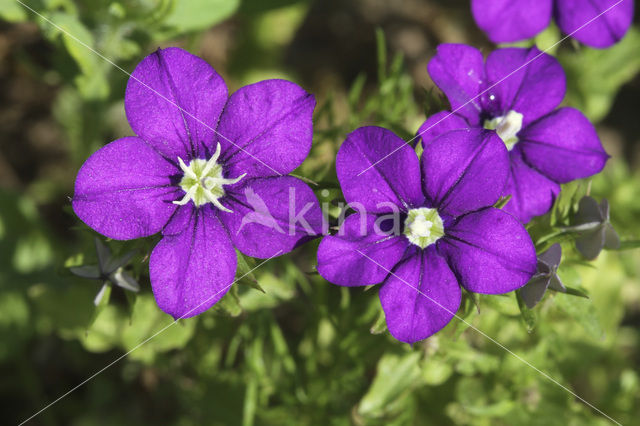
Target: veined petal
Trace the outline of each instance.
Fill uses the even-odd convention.
[[[354,205],[358,203],[369,213],[379,213],[393,211],[395,205],[400,210],[405,211],[412,207],[421,205],[424,199],[420,186],[420,173],[418,157],[412,147],[389,130],[380,127],[370,126],[360,128],[349,134],[337,153],[336,162],[337,176],[347,203]]]
[[[438,210],[452,216],[457,216],[463,213],[492,205],[499,199],[507,179],[509,168],[508,152],[503,142],[494,132],[477,129],[451,131],[440,136],[429,143],[425,148],[421,158],[424,193]]]
[[[218,130],[221,135],[218,140],[222,146],[221,162],[227,164],[229,176],[234,176],[247,173],[247,178],[285,175],[297,168],[306,157],[311,147],[313,134],[312,125],[312,115],[316,104],[314,96],[308,93],[294,83],[284,80],[267,80],[243,87],[231,96],[222,114]]]
[[[433,81],[446,95],[451,105],[452,111],[464,117],[473,125],[481,124],[481,116],[482,108],[480,102],[479,95],[485,82],[484,63],[483,57],[480,51],[473,47],[462,44],[442,44],[437,47],[437,53],[428,64],[428,72]]]
[[[556,0],[554,14],[558,25],[564,33],[569,34],[574,38],[589,46],[597,48],[605,48],[611,46],[623,37],[631,24],[633,18],[634,6],[633,0],[624,0],[617,4],[619,0]]]
[[[128,120],[134,132],[166,157],[177,162],[177,158],[205,158],[214,148],[214,136],[219,117],[227,100],[228,93],[224,81],[210,65],[200,58],[181,49],[173,47],[158,50],[145,58],[136,68],[129,79],[125,95],[125,108]]]
[[[297,178],[289,176],[258,178],[246,181],[245,185],[230,192],[225,199],[231,213],[222,212],[218,215],[228,229],[235,246],[246,255],[259,258],[266,258],[287,253],[299,245],[321,234],[323,217],[317,198],[309,186]]]
[[[535,46],[529,49],[523,48],[506,48],[494,50],[487,58],[486,65],[487,77],[490,85],[494,85],[485,96],[485,108],[497,115],[503,115],[513,110],[523,115],[523,126],[526,126],[540,117],[554,110],[560,103],[564,97],[566,90],[566,78],[563,70],[557,59],[550,55],[539,51]],[[495,97],[496,104],[492,104],[491,99],[492,93]]]
[[[511,165],[509,178],[504,190],[504,196],[511,195],[511,198],[503,209],[505,211],[517,217],[521,222],[526,224],[535,216],[542,215],[549,211],[560,191],[560,185],[541,174],[523,161],[519,145],[516,145],[510,153]]]
[[[441,111],[429,117],[420,127],[416,135],[417,140],[425,145],[437,137],[452,130],[456,130],[470,128],[466,120],[457,114],[446,111]]]
[[[603,169],[607,160],[608,156],[604,150],[594,127],[584,115],[576,109],[567,107],[553,112],[523,130],[520,135],[521,140],[518,144],[521,148],[525,161],[545,175],[557,182],[562,183],[594,175]]]
[[[530,237],[523,225],[514,217],[503,211],[490,207],[461,217],[446,230],[446,236],[437,242],[438,251],[446,258],[449,265],[465,288],[472,292],[486,294],[499,294],[509,292],[522,287],[536,272],[537,259],[535,249]]]
[[[141,139],[134,137],[126,137],[110,143],[91,155],[78,172],[72,204],[74,211],[82,221],[98,232],[110,238],[124,240],[145,237],[156,233],[166,224],[176,207],[172,203],[178,196],[178,187],[172,184],[170,177],[178,173],[178,169],[159,154]]]
[[[159,307],[165,312],[177,319],[195,316],[207,310],[225,295],[233,282],[237,264],[236,253],[224,227],[209,207],[205,207],[198,209],[194,209],[189,224],[182,233],[165,236],[153,250],[150,259],[150,278],[153,292]]]
[[[471,0],[471,6],[473,17],[478,25],[494,43],[512,42],[531,38],[548,26],[552,12],[552,0]]]
[[[327,280],[335,284],[345,286],[357,286],[378,284],[383,281],[396,264],[402,257],[409,245],[406,239],[401,235],[389,235],[383,231],[384,225],[380,223],[376,226],[377,216],[369,214],[363,215],[356,213],[346,218],[337,234],[324,237],[318,249],[317,257],[318,261],[317,271]]]
[[[461,290],[456,278],[443,258],[438,255],[433,245],[425,250],[421,251],[396,266],[381,287],[379,295],[390,333],[397,339],[404,342],[411,343],[425,339],[443,328],[455,315],[460,305],[461,299]]]

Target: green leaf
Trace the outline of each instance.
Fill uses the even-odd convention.
[[[27,11],[19,3],[14,0],[0,0],[0,18],[10,22],[19,22],[27,20]]]
[[[529,333],[533,331],[537,323],[537,317],[535,312],[527,307],[519,292],[520,291],[516,291],[516,295],[518,304],[520,311],[522,320],[526,328]]]
[[[176,321],[159,309],[152,295],[148,294],[139,294],[135,301],[131,318],[122,333],[122,346],[127,351],[138,347],[129,357],[146,362],[153,361],[157,353],[184,347],[193,335],[197,319],[193,318],[183,319]]]
[[[246,285],[259,291],[265,293],[264,289],[260,286],[253,272],[255,266],[255,262],[246,257],[236,249],[237,257],[237,267],[236,276],[237,284]]]
[[[191,0],[187,1],[181,0],[176,0],[173,4],[173,8],[169,15],[165,19],[164,24],[170,27],[177,33],[184,33],[207,29],[229,17],[235,12],[240,4],[240,0]]]
[[[378,363],[376,376],[371,386],[358,405],[358,413],[366,417],[378,418],[384,416],[387,411],[387,407],[408,393],[416,386],[420,384],[421,373],[418,364],[421,354],[416,352],[411,352],[404,355],[388,354],[383,355]]]
[[[501,209],[504,207],[505,207],[512,197],[512,196],[510,193],[509,195],[500,197],[500,198],[494,205],[495,208]]]
[[[621,241],[620,244],[619,248],[616,250],[628,250],[633,249],[640,248],[640,240],[627,240],[625,241]]]
[[[81,74],[74,80],[80,92],[85,99],[97,100],[104,99],[109,95],[109,87],[106,75],[108,69],[111,65],[90,49],[95,48],[95,41],[93,35],[85,25],[77,17],[62,12],[52,13],[49,19],[62,29],[62,31],[45,21],[41,21],[41,27],[51,40],[61,36],[65,48],[80,68]]]
[[[579,108],[593,121],[601,121],[609,111],[616,95],[621,86],[630,81],[640,70],[640,57],[637,53],[640,48],[640,31],[632,27],[621,41],[608,49],[592,49],[584,46],[576,53],[567,51],[558,58],[567,72],[567,101],[569,105]]]
[[[386,332],[387,330],[386,319],[383,311],[380,309],[378,316],[375,322],[371,327],[370,330],[371,334],[381,334]]]

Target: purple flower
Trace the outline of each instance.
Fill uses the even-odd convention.
[[[125,96],[125,109],[129,123],[137,136],[118,139],[95,152],[84,164],[78,173],[73,200],[74,212],[90,227],[109,238],[124,240],[145,237],[160,232],[163,236],[150,255],[150,279],[158,307],[176,318],[190,317],[207,310],[226,293],[234,279],[237,263],[235,247],[248,256],[267,258],[288,252],[298,244],[321,231],[322,217],[316,197],[308,186],[294,177],[284,176],[303,162],[312,144],[312,115],[315,105],[314,97],[295,84],[284,80],[269,80],[243,87],[229,97],[224,81],[205,61],[177,47],[159,50],[145,58],[137,67],[128,83]],[[243,217],[253,211],[246,195],[261,198],[272,219],[281,224],[278,228],[255,221],[242,223]],[[289,221],[291,213],[302,216],[305,227]]]
[[[420,128],[418,134],[427,146],[434,137],[453,129],[476,127],[495,130],[509,150],[510,165],[509,178],[502,194],[512,196],[504,209],[526,223],[534,216],[541,215],[549,210],[560,190],[560,184],[594,175],[602,170],[608,157],[601,144],[594,127],[580,111],[567,107],[556,109],[564,97],[566,86],[564,71],[556,59],[540,52],[537,48],[500,48],[488,55],[485,64],[481,52],[470,46],[458,44],[438,45],[437,54],[428,64],[428,71],[433,80],[448,98],[454,114],[444,111],[431,116]]]
[[[382,283],[379,295],[390,332],[398,340],[411,343],[428,337],[444,327],[454,316],[461,302],[461,285],[473,293],[498,294],[512,291],[524,285],[536,271],[536,252],[527,231],[516,218],[492,206],[499,198],[508,175],[509,163],[507,149],[495,133],[478,129],[451,131],[435,139],[426,146],[420,160],[411,146],[387,129],[376,127],[363,127],[351,133],[339,149],[336,162],[337,175],[346,200],[352,206],[356,206],[365,213],[348,215],[337,234],[323,238],[318,251],[318,271],[328,281],[341,286],[361,286]],[[389,232],[387,222],[393,212],[399,212],[402,225],[397,232]]]
[[[599,48],[606,48],[619,41],[626,33],[633,19],[634,4],[632,0],[472,0],[471,5],[473,15],[477,24],[494,43],[512,42],[531,38],[548,26],[552,15],[562,31],[588,46]]]

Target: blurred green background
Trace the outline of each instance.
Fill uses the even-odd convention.
[[[30,421],[34,425],[135,425],[139,424],[214,425],[346,424],[367,425],[609,424],[608,420],[472,329],[455,319],[440,333],[411,347],[393,340],[385,329],[376,290],[348,289],[330,285],[314,272],[316,241],[271,262],[243,278],[216,307],[198,317],[178,322],[140,347],[141,343],[173,322],[156,307],[149,285],[147,256],[157,239],[129,242],[105,241],[115,255],[137,250],[127,269],[143,287],[137,295],[113,287],[96,307],[92,302],[102,284],[70,274],[69,266],[97,263],[93,232],[74,217],[69,201],[76,172],[87,156],[112,139],[131,134],[124,112],[123,99],[127,75],[143,57],[158,47],[177,45],[203,57],[225,78],[231,92],[245,84],[276,76],[292,79],[317,96],[314,149],[296,174],[312,179],[321,202],[338,200],[333,158],[346,133],[364,124],[382,125],[409,139],[426,116],[447,106],[425,71],[438,42],[465,42],[489,51],[492,47],[471,19],[468,1],[426,0],[131,0],[21,0],[30,7],[117,65],[122,71],[13,0],[0,0],[0,410],[3,425],[20,423],[127,352],[134,351]],[[468,299],[459,315],[624,425],[640,417],[640,250],[604,251],[595,262],[585,262],[576,252],[570,238],[563,238],[564,257],[560,272],[565,284],[590,294],[588,299],[562,294],[548,294],[534,310],[521,312],[514,294],[478,298],[477,307]],[[574,191],[610,199],[613,223],[624,241],[622,249],[633,248],[640,237],[640,32],[636,25],[619,45],[604,51],[591,50],[568,40],[551,50],[566,68],[569,86],[565,104],[580,108],[594,121],[611,159],[602,175],[566,188],[559,202],[575,206]],[[539,48],[550,47],[560,36],[553,26],[536,38]],[[244,259],[239,275],[258,264]]]

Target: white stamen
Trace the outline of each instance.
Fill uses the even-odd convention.
[[[218,143],[214,154],[207,160],[198,158],[191,160],[188,165],[180,158],[178,158],[180,168],[183,172],[183,176],[180,182],[180,186],[185,193],[183,197],[179,200],[173,201],[174,204],[181,205],[185,205],[191,200],[197,208],[211,202],[215,207],[226,212],[233,212],[223,205],[219,200],[225,195],[224,186],[235,184],[245,177],[246,173],[234,178],[224,178],[221,164],[217,163],[221,150],[220,142]]]
[[[217,163],[216,162],[219,157],[221,150],[221,146],[219,142],[218,141],[216,148],[216,150],[212,157],[208,160],[204,169],[202,172],[202,176],[207,176],[208,174],[211,170]]]
[[[444,224],[436,209],[423,207],[409,210],[405,224],[404,234],[410,242],[424,249],[428,246],[434,243],[444,235]]]
[[[510,110],[506,115],[493,118],[492,120],[486,120],[484,124],[485,129],[494,130],[503,141],[510,151],[520,139],[517,136],[518,132],[522,129],[523,115],[514,110]]]

